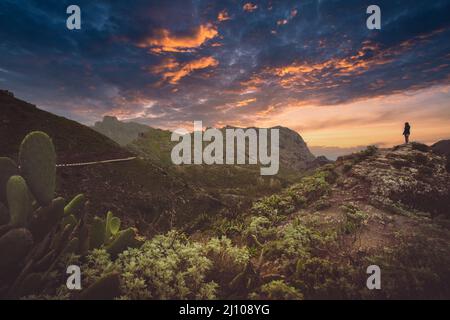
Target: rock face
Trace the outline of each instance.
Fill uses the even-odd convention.
[[[449,216],[450,210],[450,175],[446,167],[446,159],[432,152],[428,146],[416,143],[398,146],[391,149],[385,149],[344,157],[338,160],[352,166],[350,170],[350,176],[358,181],[361,194],[367,196],[373,204],[390,209],[400,211],[404,208],[427,212],[433,215],[444,215]]]
[[[310,151],[302,137],[296,132],[288,128],[279,126],[275,128],[280,130],[280,165],[283,167],[292,169],[297,170],[303,170],[309,167],[314,163],[315,157]]]
[[[280,126],[277,126],[269,129],[279,129],[279,145],[280,167],[299,171],[320,166],[322,161],[315,162],[316,157],[311,153],[302,137],[296,132],[288,128]],[[225,129],[238,129],[235,127],[228,126],[221,129],[222,131]],[[248,128],[240,128],[244,130],[251,129],[259,130],[259,128],[252,127]]]
[[[148,131],[151,128],[145,125],[133,122],[125,122],[119,121],[116,117],[112,116],[105,116],[102,121],[96,122],[92,128],[93,129],[115,141],[122,146],[126,146],[127,145]]]

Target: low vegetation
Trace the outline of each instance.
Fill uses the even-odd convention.
[[[69,202],[55,196],[54,150],[50,138],[43,133],[33,132],[24,139],[19,156],[20,168],[11,159],[0,158],[0,195],[0,296],[4,298],[45,299],[332,299],[449,298],[450,268],[450,237],[448,216],[436,216],[435,204],[428,204],[427,211],[413,209],[407,202],[397,201],[398,181],[385,181],[386,177],[396,177],[404,170],[417,169],[418,174],[411,175],[420,183],[428,183],[427,176],[445,175],[445,163],[421,147],[401,148],[391,151],[381,151],[372,147],[367,150],[324,166],[277,192],[254,201],[248,209],[240,208],[214,215],[200,211],[182,226],[144,237],[137,234],[135,228],[123,228],[121,219],[109,212],[103,217],[86,217],[86,202],[90,195],[78,195]],[[374,264],[380,266],[382,273],[382,290],[368,290],[365,284],[367,278],[366,267]],[[82,291],[67,290],[67,265],[79,265],[82,271]],[[437,180],[434,187],[447,193],[446,185]],[[399,169],[396,160],[412,157]],[[418,172],[421,167],[430,168],[431,172]]]

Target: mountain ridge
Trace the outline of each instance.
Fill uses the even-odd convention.
[[[131,151],[139,153],[139,139],[146,137],[150,139],[152,135],[158,135],[160,144],[164,146],[166,152],[165,157],[167,162],[168,157],[167,153],[169,145],[175,145],[170,140],[171,132],[167,130],[157,129],[141,124],[134,122],[124,122],[119,120],[113,116],[105,116],[102,121],[97,121],[92,128],[105,135],[123,146],[128,146]],[[280,166],[293,170],[305,170],[310,168],[316,166],[315,157],[310,151],[306,143],[303,139],[300,134],[293,130],[282,126],[275,126],[267,129],[280,129]],[[261,128],[253,127],[238,127],[228,125],[218,129],[222,131],[228,129],[244,129],[242,130],[253,129],[257,130]],[[160,141],[164,139],[168,141]],[[321,158],[322,162],[325,159]]]

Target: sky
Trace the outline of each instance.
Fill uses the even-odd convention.
[[[122,1],[0,0],[0,88],[11,90],[19,97],[49,111],[89,125],[107,115],[114,115],[122,120],[139,122],[165,129],[192,128],[194,120],[202,120],[205,126],[287,126],[300,133],[314,153],[332,157],[373,144],[389,146],[401,143],[404,121],[412,124],[412,140],[428,143],[450,138],[450,0],[370,0],[223,1],[215,0]],[[66,25],[66,8],[73,3],[81,8],[81,30],[67,30]],[[381,7],[381,30],[370,30],[366,27],[367,7],[373,3]]]

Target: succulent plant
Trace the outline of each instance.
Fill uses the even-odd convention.
[[[86,201],[84,194],[80,194],[75,197],[65,206],[64,211],[64,215],[67,216],[72,215],[76,217],[77,217],[81,214],[80,213],[84,208]]]
[[[5,269],[7,270],[13,267],[17,267],[20,261],[28,254],[31,249],[33,245],[33,239],[31,233],[27,229],[23,228],[17,228],[11,230],[5,234],[0,238],[0,251],[1,255],[0,264],[0,270],[4,271]]]
[[[32,205],[28,188],[26,183],[24,179],[20,176],[13,176],[8,180],[7,187],[7,197],[10,214],[10,222],[12,226],[17,227],[25,227],[27,223],[32,210]]]
[[[54,146],[49,136],[43,132],[36,131],[29,134],[25,137],[20,147],[19,158],[20,170],[36,200],[42,205],[45,206],[49,205],[53,199],[55,191],[56,177],[56,158]]]
[[[129,247],[131,247],[134,245],[136,234],[135,230],[131,228],[127,229],[119,232],[115,238],[110,244],[106,246],[106,250],[113,258],[117,257],[117,255],[125,250]]]
[[[16,175],[18,174],[18,170],[17,166],[15,162],[9,158],[4,157],[0,157],[0,202],[6,203],[7,198],[6,193],[6,186],[8,181],[11,176]]]
[[[54,198],[55,188],[55,151],[51,140],[44,132],[32,132],[26,136],[20,147],[19,157],[20,169],[10,158],[0,158],[0,297],[15,298],[32,294],[43,290],[43,286],[62,258],[70,254],[84,255],[91,249],[103,247],[115,256],[130,246],[136,245],[134,229],[120,230],[121,220],[108,211],[105,220],[95,216],[89,226],[84,221],[86,197],[80,193],[68,203],[62,197]],[[118,297],[119,283],[118,274],[111,274],[89,288],[84,293],[84,297]]]
[[[63,217],[65,200],[60,197],[52,200],[52,201],[48,206],[44,207],[40,207],[34,211],[31,217],[29,224],[29,228],[32,233],[34,238],[38,241],[41,241],[45,236],[61,219]]]
[[[119,232],[121,223],[120,219],[118,217],[114,217],[112,212],[110,210],[107,214],[106,218],[105,227],[105,237],[106,241],[108,241]]]

